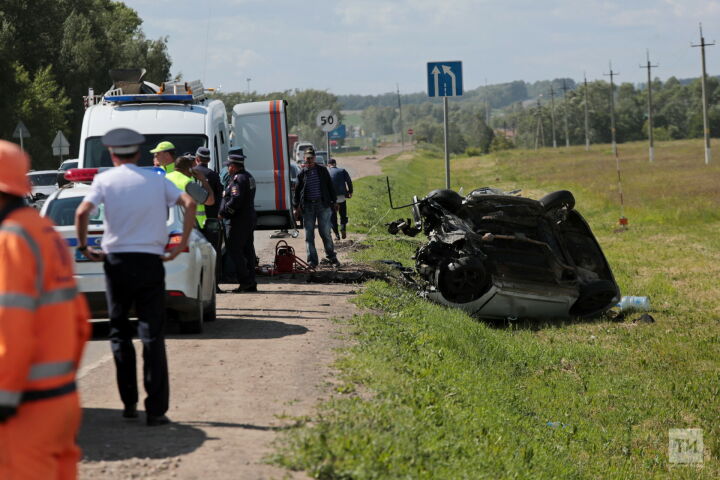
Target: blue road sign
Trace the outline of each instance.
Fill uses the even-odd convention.
[[[342,124],[335,129],[329,132],[329,139],[331,140],[335,140],[342,139],[346,138],[346,126]]]
[[[460,96],[463,94],[462,81],[462,61],[450,61],[446,62],[427,62],[428,97],[445,97]]]

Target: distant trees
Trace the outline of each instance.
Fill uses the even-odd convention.
[[[148,40],[141,29],[142,22],[137,13],[120,1],[104,0],[14,0],[0,2],[0,82],[0,112],[0,138],[13,140],[12,133],[18,121],[23,120],[33,136],[24,143],[32,157],[34,168],[56,168],[58,160],[52,157],[51,142],[57,130],[62,130],[71,142],[71,154],[78,149],[76,136],[82,123],[83,109],[82,97],[91,86],[100,94],[112,84],[107,71],[112,68],[147,68],[147,80],[158,83],[169,79],[171,63],[167,50],[167,38]]]

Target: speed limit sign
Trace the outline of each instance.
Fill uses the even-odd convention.
[[[316,124],[321,130],[325,132],[329,132],[337,128],[338,124],[338,119],[336,115],[330,110],[324,110],[317,114],[316,120]]]

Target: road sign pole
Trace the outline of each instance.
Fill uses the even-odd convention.
[[[20,144],[21,150],[25,151],[24,150],[24,145],[22,132],[19,136],[20,140]]]
[[[444,125],[444,147],[445,169],[446,185],[446,189],[450,189],[450,172],[449,151],[449,147],[448,140],[449,142],[448,123],[448,98],[443,96]]]
[[[329,136],[329,132],[326,132],[326,136],[327,152],[327,160],[326,164],[329,164],[329,161],[331,157],[331,148]]]

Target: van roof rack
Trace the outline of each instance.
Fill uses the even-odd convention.
[[[207,98],[207,94],[200,80],[189,82],[166,82],[162,83],[157,93],[126,93],[122,87],[109,90],[103,97],[103,101],[114,103],[198,103]]]

